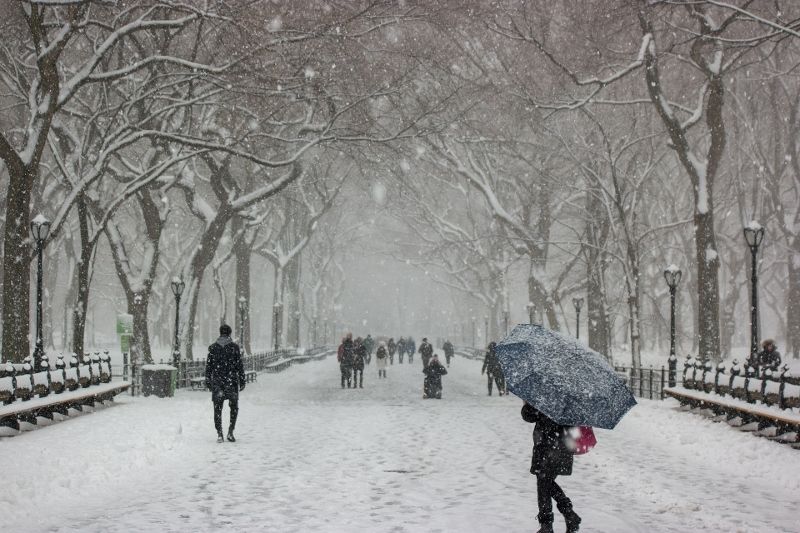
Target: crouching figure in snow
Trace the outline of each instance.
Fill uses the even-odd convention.
[[[425,374],[423,399],[433,398],[440,399],[442,398],[442,376],[447,374],[446,368],[439,362],[438,357],[434,354],[428,365],[423,368],[423,373]]]
[[[224,324],[219,328],[220,336],[215,343],[210,346],[207,360],[205,377],[207,386],[211,390],[214,409],[214,423],[218,437],[217,442],[223,442],[222,421],[223,402],[227,399],[229,403],[230,413],[230,423],[227,436],[228,441],[235,443],[234,432],[238,411],[238,393],[245,389],[245,378],[244,367],[240,348],[230,337],[232,330],[230,326]]]
[[[573,452],[570,448],[570,428],[556,423],[526,402],[521,411],[522,418],[527,422],[535,424],[533,435],[534,445],[530,472],[537,476],[538,514],[537,518],[540,524],[539,533],[553,533],[553,524],[552,499],[556,501],[558,510],[564,515],[568,533],[578,532],[581,519],[573,510],[571,501],[555,481],[557,475],[571,475],[573,463]]]

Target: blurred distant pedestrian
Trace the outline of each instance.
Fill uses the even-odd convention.
[[[416,349],[416,344],[412,337],[408,337],[406,341],[406,352],[408,355],[408,363],[411,364],[413,363],[413,357],[415,353]]]
[[[445,340],[443,346],[443,350],[445,355],[447,368],[449,368],[451,359],[454,357],[454,346],[449,340]]]
[[[341,379],[341,388],[345,388],[345,383],[347,384],[347,388],[351,388],[351,376],[354,358],[354,344],[352,338],[352,333],[347,333],[347,334],[339,348],[338,360],[340,365]]]
[[[393,366],[394,356],[397,350],[397,345],[392,337],[390,338],[387,345],[388,357],[389,364]]]
[[[427,338],[423,338],[419,350],[423,364],[423,367],[427,367],[433,355],[434,350],[431,344],[429,343]]]
[[[376,352],[376,365],[378,372],[378,377],[381,378],[381,377],[386,378],[386,374],[387,362],[389,358],[385,342],[380,342],[380,343]]]
[[[397,344],[398,358],[399,364],[403,364],[404,355],[407,349],[407,343],[404,337],[401,336]]]
[[[353,375],[353,388],[360,387],[358,388],[363,388],[363,373],[367,356],[367,352],[363,340],[359,337],[354,344]]]
[[[488,380],[488,395],[492,396],[492,384],[494,380],[497,387],[498,393],[501,396],[505,394],[505,379],[495,351],[496,347],[496,342],[492,342],[488,345],[482,369],[482,374],[486,373]]]

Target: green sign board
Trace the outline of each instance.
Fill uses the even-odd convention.
[[[118,315],[116,325],[116,331],[118,335],[133,335],[133,317],[129,314],[123,313]]]
[[[131,336],[129,335],[121,335],[120,338],[121,353],[129,353],[130,351],[130,342]]]

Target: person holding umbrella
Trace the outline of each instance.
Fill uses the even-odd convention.
[[[568,444],[570,428],[556,423],[526,402],[520,412],[524,421],[535,424],[533,432],[534,445],[530,472],[537,477],[537,496],[539,512],[537,518],[541,526],[538,533],[553,533],[553,523],[552,500],[556,501],[558,510],[564,517],[568,533],[578,532],[581,519],[573,509],[571,501],[555,480],[558,475],[571,476],[573,463],[573,453]]]
[[[572,339],[567,338],[538,324],[524,324],[518,326],[496,346],[496,356],[505,378],[508,391],[526,401],[521,413],[524,420],[535,424],[531,473],[537,476],[539,533],[553,533],[552,499],[556,500],[558,509],[565,515],[568,532],[577,532],[581,520],[572,508],[572,504],[555,481],[557,475],[570,475],[572,471],[572,453],[586,453],[596,442],[591,427],[613,429],[623,417],[636,403],[632,393],[603,356]]]

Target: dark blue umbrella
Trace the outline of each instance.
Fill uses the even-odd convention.
[[[636,404],[634,397],[623,381],[602,356],[572,339],[567,338],[540,325],[532,324],[517,325],[512,332],[496,346],[496,352],[506,380],[508,390],[527,402],[558,424],[569,426],[588,426],[613,429],[628,410]]]

